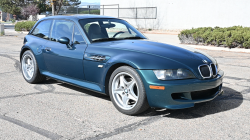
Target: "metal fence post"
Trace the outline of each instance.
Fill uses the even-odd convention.
[[[119,17],[119,11],[120,7],[119,9],[119,3],[118,6],[118,19]]]
[[[103,6],[103,16],[104,14],[104,4]]]
[[[3,23],[2,25],[0,21],[0,37],[1,36],[5,34],[4,31],[4,25]]]
[[[137,18],[137,6],[136,8],[136,20]]]

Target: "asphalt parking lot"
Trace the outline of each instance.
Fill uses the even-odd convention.
[[[224,86],[224,94],[209,102],[197,104],[192,108],[179,110],[151,109],[144,113],[137,116],[127,116],[117,111],[108,97],[94,92],[79,88],[52,80],[48,80],[40,84],[29,84],[24,80],[20,71],[19,52],[23,42],[24,34],[6,33],[6,36],[0,36],[0,139],[11,139],[9,140],[19,139],[31,140],[38,139],[70,139],[72,140],[85,139],[93,140],[98,139],[191,139],[250,139],[250,53],[237,53],[221,51],[215,51],[203,50],[203,51],[216,58],[220,65],[220,68],[225,71]],[[168,35],[165,39],[171,41],[176,40],[177,37]],[[156,37],[161,35],[149,35],[149,38]]]

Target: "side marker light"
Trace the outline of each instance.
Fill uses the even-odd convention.
[[[150,89],[156,89],[161,90],[165,90],[165,87],[163,86],[156,86],[150,85],[150,87],[149,85]]]

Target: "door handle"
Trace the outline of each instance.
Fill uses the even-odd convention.
[[[47,47],[44,49],[48,52],[51,51],[51,48]]]

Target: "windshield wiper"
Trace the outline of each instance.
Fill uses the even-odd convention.
[[[146,38],[138,37],[126,37],[124,38],[121,39],[144,39]]]
[[[99,38],[101,39],[92,40],[92,42],[99,42],[104,41],[108,41],[119,40],[115,38]]]

